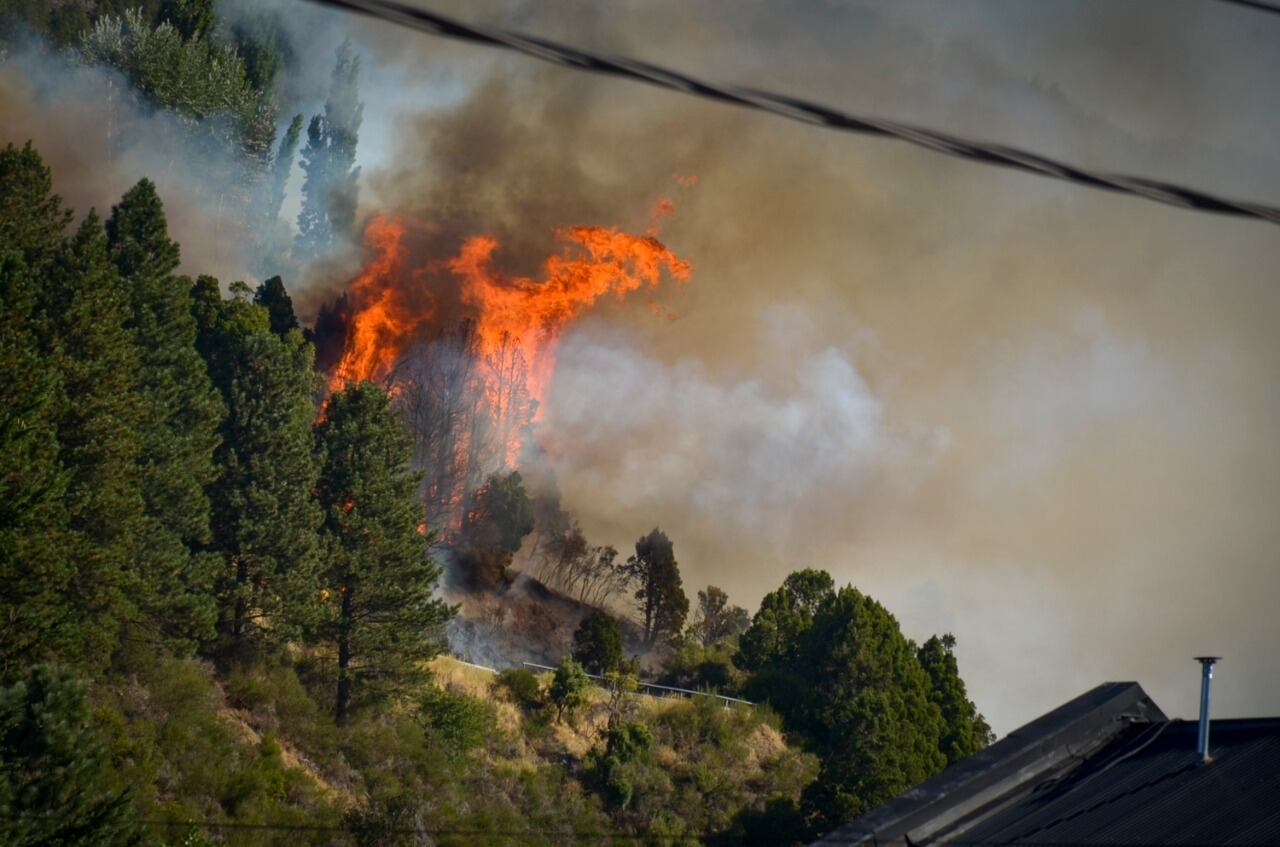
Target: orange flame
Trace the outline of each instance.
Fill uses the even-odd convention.
[[[574,227],[555,231],[563,249],[544,260],[542,281],[519,277],[505,278],[493,270],[490,259],[499,244],[489,235],[469,238],[449,267],[463,281],[463,300],[478,310],[477,329],[483,355],[491,355],[507,340],[516,344],[529,368],[528,388],[534,400],[541,403],[553,372],[556,341],[565,326],[608,293],[620,297],[639,288],[658,286],[664,269],[680,283],[689,279],[692,267],[652,236],[635,236],[612,228]]]
[[[667,276],[682,284],[691,277],[691,266],[656,238],[656,221],[672,214],[671,200],[661,199],[652,211],[654,226],[647,235],[636,235],[614,228],[579,226],[554,230],[556,248],[542,263],[537,279],[501,274],[492,261],[500,246],[494,236],[478,235],[465,239],[457,255],[444,262],[414,259],[406,239],[411,222],[377,214],[366,225],[364,244],[371,258],[347,288],[351,303],[342,358],[330,373],[329,388],[335,391],[351,380],[389,381],[392,394],[399,392],[394,370],[419,343],[432,341],[459,319],[470,319],[483,403],[493,421],[500,462],[515,468],[528,424],[538,419],[554,372],[557,341],[567,326],[602,298],[655,289]],[[470,430],[454,434],[459,455],[478,447]],[[441,480],[448,503],[458,507],[465,491]],[[667,314],[651,302],[654,313]]]
[[[364,246],[373,257],[348,287],[357,307],[348,328],[343,357],[333,371],[329,383],[330,390],[336,390],[348,382],[370,379],[380,380],[388,376],[404,350],[432,319],[434,310],[430,306],[429,293],[419,284],[416,300],[426,301],[412,304],[406,299],[406,281],[411,287],[418,281],[418,272],[407,267],[408,252],[403,242],[405,231],[403,221],[377,214],[367,224],[364,235]]]

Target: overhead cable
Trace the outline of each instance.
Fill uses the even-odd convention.
[[[345,9],[435,35],[511,50],[558,65],[634,80],[819,126],[899,140],[934,151],[990,165],[1015,169],[1059,180],[1193,210],[1280,223],[1280,207],[1225,198],[1196,189],[1147,178],[1099,172],[1012,147],[968,139],[946,133],[889,120],[846,113],[830,107],[781,94],[699,80],[682,73],[633,59],[609,56],[502,29],[466,24],[425,9],[390,0],[311,0],[323,5]]]
[[[1280,4],[1266,0],[1217,0],[1218,2],[1245,7],[1255,10],[1276,13],[1280,13]]]

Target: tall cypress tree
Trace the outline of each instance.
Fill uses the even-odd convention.
[[[931,698],[941,711],[943,726],[941,748],[949,765],[961,760],[981,750],[994,739],[991,729],[972,701],[968,698],[965,684],[960,676],[954,650],[956,639],[949,633],[940,637],[935,635],[918,648],[917,657],[931,680]]]
[[[305,174],[301,209],[298,221],[299,233],[295,242],[295,252],[304,258],[323,254],[333,247],[336,239],[352,236],[358,196],[358,181],[360,170],[355,164],[359,129],[362,122],[363,106],[359,99],[358,84],[360,61],[347,39],[338,49],[324,114],[314,116],[308,126],[308,139],[302,155],[302,166]]]
[[[296,328],[277,335],[267,308],[248,302],[248,287],[234,286],[231,298],[223,301],[216,280],[202,276],[193,292],[200,329],[199,346],[228,410],[221,432],[222,442],[215,454],[220,476],[210,490],[212,501],[213,548],[223,561],[216,587],[219,606],[218,630],[223,649],[242,658],[268,635],[277,641],[297,634],[315,594],[320,510],[313,496],[318,470],[313,453],[312,434],[319,377],[314,369],[314,351]]]
[[[135,570],[137,602],[148,618],[185,643],[209,635],[214,609],[209,596],[210,562],[192,555],[192,547],[210,542],[209,501],[205,490],[216,478],[212,455],[219,441],[218,428],[225,411],[195,345],[196,325],[191,309],[190,283],[173,276],[179,261],[178,246],[169,239],[162,205],[153,184],[144,178],[114,208],[107,224],[109,252],[123,281],[130,312],[129,324],[138,352],[138,384],[147,405],[139,433],[141,441],[140,466],[147,524],[139,538],[139,553]]]
[[[443,628],[451,614],[450,608],[432,595],[440,572],[428,556],[428,541],[420,528],[424,510],[416,495],[418,478],[411,468],[408,437],[390,406],[386,392],[366,381],[333,394],[316,429],[317,446],[324,460],[316,492],[324,513],[323,535],[325,543],[324,602],[315,635],[332,649],[336,667],[334,716],[342,722],[358,704],[368,703],[423,678],[424,663],[443,648]]]

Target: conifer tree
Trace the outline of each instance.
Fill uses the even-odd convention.
[[[356,708],[422,679],[424,663],[443,648],[443,628],[453,611],[433,595],[440,571],[428,556],[428,540],[422,527],[423,507],[416,495],[418,480],[411,468],[408,438],[384,391],[370,382],[349,385],[331,396],[316,429],[316,443],[323,460],[316,492],[324,513],[325,567],[322,612],[314,634],[331,648],[336,667],[335,716],[341,723]]]
[[[129,326],[138,349],[138,385],[147,406],[139,434],[141,441],[140,465],[147,524],[138,539],[136,601],[149,620],[166,624],[164,629],[187,644],[209,635],[214,611],[209,592],[212,562],[192,554],[192,548],[210,542],[208,487],[216,477],[212,458],[224,409],[196,347],[196,324],[192,312],[190,283],[173,276],[179,261],[178,246],[169,239],[162,205],[153,184],[144,178],[112,210],[107,226],[109,252],[122,279],[130,313]]]
[[[337,239],[352,236],[357,202],[359,170],[355,163],[359,129],[362,122],[363,105],[359,100],[358,83],[360,60],[347,39],[338,48],[324,115],[315,115],[308,125],[307,142],[302,154],[304,175],[302,206],[298,221],[299,232],[295,244],[295,252],[304,258],[321,255],[333,247]]]
[[[136,381],[139,353],[126,326],[129,315],[120,279],[109,258],[105,233],[97,215],[91,212],[47,275],[41,301],[43,327],[54,364],[61,375],[66,397],[57,414],[58,436],[69,483],[65,495],[69,524],[65,548],[76,564],[76,579],[67,593],[68,614],[82,621],[78,647],[83,657],[105,660],[114,644],[118,622],[133,618],[128,580],[147,526],[143,500],[140,434],[147,408]]]
[[[215,587],[219,605],[219,632],[223,648],[243,658],[267,634],[277,642],[298,634],[315,594],[320,510],[312,495],[318,471],[312,450],[313,398],[318,386],[312,348],[296,328],[277,335],[267,308],[248,302],[248,286],[233,285],[231,298],[223,300],[216,279],[200,277],[192,295],[200,331],[198,344],[228,411],[215,457],[220,475],[211,488],[213,547],[223,561]]]
[[[0,382],[0,680],[13,678],[24,662],[57,655],[78,640],[64,597],[76,574],[66,550],[67,517],[64,499],[68,476],[62,467],[56,420],[66,404],[66,394],[39,311],[43,283],[57,260],[71,216],[52,192],[51,173],[30,144],[20,149],[10,145],[0,150],[0,372],[5,376]]]
[[[46,665],[34,667],[23,679],[0,689],[0,842],[9,847],[89,844],[116,847],[146,843],[133,811],[131,792],[116,785],[109,754],[91,726],[89,705],[83,685]]]
[[[288,179],[293,167],[294,159],[300,139],[304,115],[300,113],[294,116],[281,138],[272,166],[270,193],[264,211],[268,227],[272,226],[278,221],[283,203]]]
[[[62,497],[66,479],[59,462],[55,415],[65,396],[56,371],[40,351],[36,329],[36,279],[28,270],[23,257],[8,238],[0,244],[0,372],[6,375],[0,382],[0,681],[12,678],[21,666],[69,641],[63,596],[73,573],[59,540],[67,519]],[[5,196],[5,158],[12,148],[0,155],[0,197]],[[0,232],[10,222],[0,213]]]

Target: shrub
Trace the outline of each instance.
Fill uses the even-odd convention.
[[[495,725],[495,715],[492,707],[488,704],[462,694],[438,687],[431,687],[420,702],[420,714],[425,725],[437,734],[453,752],[464,753],[483,745],[493,733]]]
[[[500,673],[496,682],[496,686],[506,689],[517,704],[525,708],[533,708],[542,705],[542,694],[541,685],[536,675],[524,668],[511,668]]]

